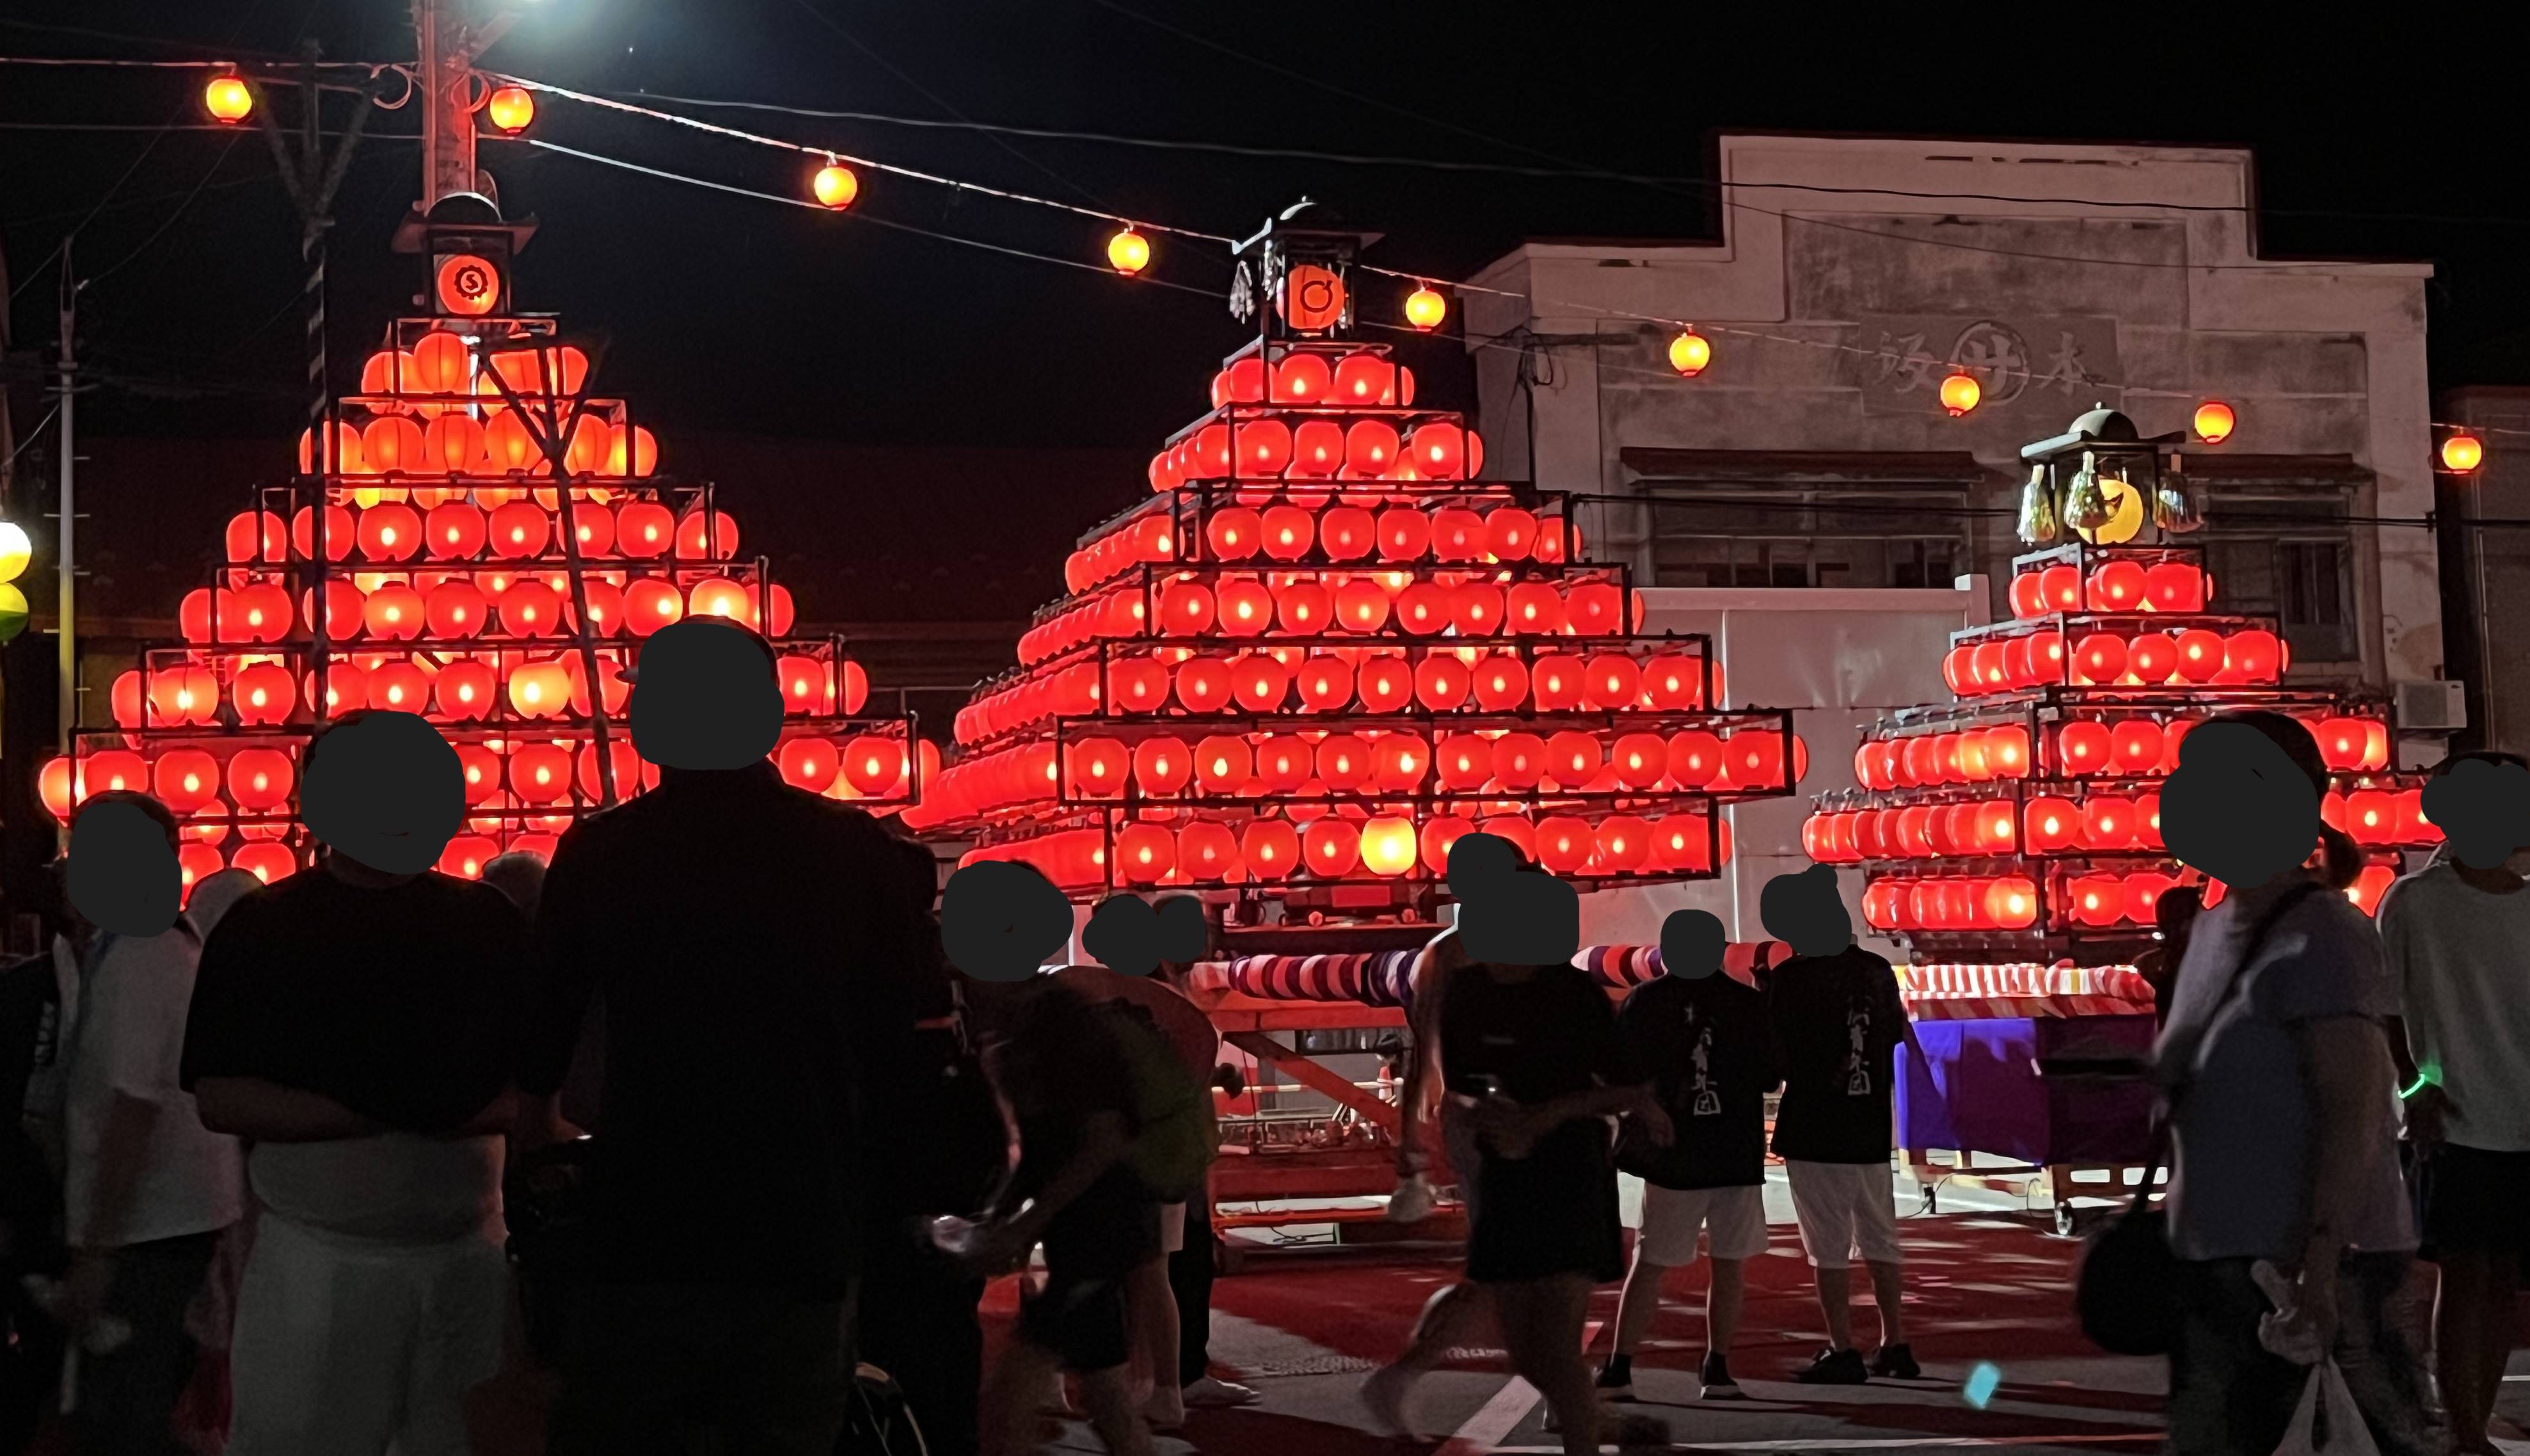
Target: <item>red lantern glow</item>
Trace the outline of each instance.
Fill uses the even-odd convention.
[[[2176,639],[2178,675],[2190,683],[2208,683],[2225,669],[2225,642],[2220,633],[2199,628],[2181,632]]]
[[[2127,652],[2125,638],[2113,633],[2097,632],[2083,636],[2073,652],[2072,663],[2076,681],[2096,685],[2107,685],[2115,682],[2126,670]]]
[[[2073,847],[2081,831],[2082,821],[2078,810],[2067,800],[2051,796],[2041,796],[2028,800],[2022,816],[2023,837],[2030,853],[2059,853]]]

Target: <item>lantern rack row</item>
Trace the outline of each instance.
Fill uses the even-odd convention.
[[[1087,533],[1066,564],[1067,588],[1077,595],[1141,564],[1250,564],[1267,570],[1286,566],[1377,569],[1432,565],[1479,567],[1532,562],[1542,566],[1582,565],[1579,536],[1566,493],[1540,493],[1511,486],[1391,486],[1367,491],[1337,486],[1265,488],[1181,487]]]
[[[1872,733],[1857,746],[1853,759],[1854,778],[1863,788],[1880,791],[2019,780],[2112,781],[2157,779],[2174,770],[2184,738],[2226,705],[2193,703],[2156,715],[2148,706],[2108,703],[2030,713],[2025,722],[2007,717],[1982,724],[1903,733]],[[2390,730],[2385,718],[2359,714],[2324,716],[2310,725],[2329,769],[2341,772],[2383,772],[2389,770]]]
[[[1428,713],[1434,722],[1460,722],[1469,710],[1514,717],[1582,711],[1595,686],[1587,677],[1593,659],[1623,658],[1637,677],[1637,691],[1611,692],[1625,705],[1594,708],[1614,726],[1618,715],[1641,711],[1709,711],[1725,690],[1707,634],[1672,632],[1584,639],[1524,636],[1398,638],[1303,637],[1256,639],[1228,658],[1222,638],[1175,637],[1104,640],[980,683],[954,725],[957,741],[974,752],[1034,731],[1051,719],[1236,722],[1238,712],[1342,715],[1358,700],[1370,714]],[[1207,687],[1188,700],[1182,673],[1188,664],[1218,665],[1227,675],[1244,658],[1270,658],[1287,677],[1277,692],[1240,694],[1238,683],[1225,681],[1216,695]],[[1359,674],[1370,662],[1397,663],[1404,676],[1385,681],[1377,699],[1361,693]],[[1323,660],[1344,665],[1342,692],[1331,674],[1322,685],[1299,681],[1302,665]],[[1436,661],[1456,665],[1468,680],[1427,692],[1427,666]],[[1517,665],[1519,681],[1478,682],[1477,664]],[[985,721],[1004,706],[1028,715],[997,728]],[[1541,662],[1547,663],[1553,699],[1540,700],[1537,679]],[[1656,682],[1644,687],[1638,679],[1657,664],[1665,664]],[[1562,683],[1558,658],[1570,658],[1572,681]],[[1578,641],[1601,650],[1588,656],[1561,649]],[[1295,689],[1301,698],[1296,711],[1279,706]],[[1043,698],[1033,705],[1021,701],[1031,691]],[[1473,664],[1459,654],[1481,653]]]
[[[577,529],[568,545],[558,527],[564,488],[496,483],[477,486],[338,486],[301,477],[289,483],[258,487],[251,508],[228,522],[224,566],[313,572],[320,523],[327,567],[358,561],[385,568],[426,566],[568,567],[574,560],[618,568],[651,563],[679,568],[735,561],[739,552],[735,519],[719,508],[711,484],[648,483],[621,490],[576,482],[569,489]],[[581,551],[579,541],[593,536],[591,512],[604,512],[611,531],[630,516],[658,550],[639,556],[614,553],[618,540]],[[412,522],[412,544],[362,541],[361,520],[373,512]],[[426,509],[410,504],[414,492],[440,492],[452,497]],[[434,546],[429,523],[433,514],[455,506],[463,511],[443,517],[442,537]],[[486,508],[469,499],[476,491],[504,493],[512,498]],[[505,544],[492,523],[504,512],[518,517]],[[501,546],[523,546],[531,514],[537,547],[507,553]],[[358,497],[372,490],[381,492],[375,505],[360,506]],[[662,515],[673,534],[662,540],[655,536]],[[312,507],[317,493],[328,497],[321,517]],[[399,490],[409,499],[391,500],[385,493]],[[447,537],[451,530],[467,533],[461,541]]]
[[[2236,710],[2261,709],[2302,716],[2318,711],[2379,717],[2382,706],[2328,689],[2246,685],[2184,689],[2106,689],[2067,684],[2044,684],[2010,694],[1896,708],[1864,728],[1867,742],[1951,729],[2021,723],[2031,730],[2034,742],[2038,727],[2064,719],[2144,712],[2206,717]]]
[[[1022,671],[1093,641],[1152,641],[1168,637],[1192,638],[1214,648],[1231,641],[1278,641],[1343,631],[1348,645],[1512,634],[1544,638],[1595,638],[1639,633],[1644,610],[1623,566],[1475,567],[1467,580],[1446,581],[1409,571],[1359,571],[1331,586],[1315,571],[1280,572],[1198,565],[1141,568],[1141,580],[1112,584],[1087,599],[1066,601],[1023,633],[1019,647]]]
[[[591,724],[581,655],[557,643],[547,656],[473,645],[426,669],[413,660],[422,653],[405,649],[384,653],[327,650],[324,720],[360,708],[415,712],[444,725]],[[304,732],[318,722],[313,644],[277,644],[266,650],[202,653],[162,647],[144,653],[140,667],[118,676],[109,694],[110,709],[120,733],[134,738],[201,735],[206,728],[227,734]],[[773,639],[787,722],[805,724],[852,720],[867,699],[867,675],[845,655],[842,637]],[[601,680],[600,699],[610,720],[629,702],[630,686],[615,674]],[[622,643],[598,648],[599,668],[619,674],[638,658]],[[358,701],[352,701],[342,685],[354,680],[360,686]]]
[[[1178,826],[1112,810],[1043,828],[1029,835],[980,838],[961,863],[995,859],[1032,862],[1068,892],[1133,887],[1325,889],[1341,893],[1371,885],[1445,881],[1449,846],[1467,832],[1492,833],[1512,840],[1529,860],[1583,890],[1712,878],[1731,855],[1731,831],[1718,814],[1677,814],[1655,821],[1613,815],[1595,825],[1573,816],[1506,814],[1474,820],[1461,815],[1360,814],[1332,812],[1301,821],[1257,815],[1240,824],[1187,817]]]
[[[329,645],[372,644],[369,650],[466,652],[578,643],[577,616],[568,583],[554,583],[545,572],[483,572],[487,576],[512,575],[508,583],[476,581],[472,572],[453,572],[424,586],[403,578],[433,573],[384,572],[366,588],[340,575],[302,593],[295,611],[283,616],[289,589],[268,583],[195,589],[180,607],[180,625],[190,650],[204,655],[255,655],[295,643],[312,643],[320,626]],[[592,638],[601,645],[640,641],[665,626],[688,618],[719,618],[761,631],[786,635],[797,617],[787,588],[777,583],[764,592],[762,570],[742,567],[735,572],[636,574],[589,572],[580,588],[593,619]],[[223,615],[222,593],[258,593],[254,602],[234,601]],[[224,627],[249,634],[220,638]],[[272,602],[266,592],[282,592],[282,602]],[[769,612],[759,612],[760,600],[769,597]]]
[[[1876,878],[1864,890],[1864,921],[1875,930],[1903,937],[1918,958],[1966,962],[2020,961],[2071,958],[2085,965],[2122,963],[2161,942],[2153,923],[2159,897],[2177,888],[2199,889],[2207,907],[2221,903],[2226,887],[2191,871],[2170,874],[2152,870],[2084,873],[2066,866],[2033,877],[2005,869],[2002,873]],[[2371,915],[2398,872],[2394,856],[2367,855],[2355,882],[2344,890],[2349,902]]]

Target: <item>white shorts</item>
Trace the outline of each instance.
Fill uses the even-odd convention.
[[[1897,1232],[1892,1175],[1888,1163],[1826,1163],[1787,1159],[1786,1162],[1798,1230],[1810,1266],[1823,1268],[1848,1268],[1853,1252],[1869,1263],[1899,1263],[1901,1255]]]
[[[1636,1248],[1644,1262],[1669,1268],[1695,1263],[1699,1232],[1710,1228],[1710,1258],[1734,1262],[1764,1253],[1769,1237],[1761,1185],[1676,1191],[1646,1182],[1643,1192],[1642,1223]]]
[[[1159,1209],[1160,1250],[1163,1255],[1181,1252],[1184,1246],[1186,1203],[1181,1201],[1161,1205]]]
[[[489,1237],[468,1237],[434,1246],[399,1247],[337,1238],[266,1212],[259,1220],[241,1291],[232,1343],[233,1415],[228,1449],[235,1456],[289,1456],[311,1451],[384,1451],[391,1445],[403,1456],[464,1456],[470,1449],[464,1405],[466,1391],[497,1373],[509,1304],[509,1270],[501,1243]]]

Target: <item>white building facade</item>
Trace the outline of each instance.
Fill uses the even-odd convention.
[[[1638,587],[1678,589],[1680,612],[1702,592],[1928,592],[1957,621],[1959,577],[1979,576],[1998,616],[2016,542],[2021,445],[2060,433],[2095,404],[2123,410],[2146,436],[2186,429],[2202,402],[2229,404],[2237,427],[2219,444],[2189,439],[2184,468],[2209,488],[2206,547],[2222,610],[2274,615],[2292,648],[2292,678],[2392,683],[2445,675],[2434,532],[2370,521],[2426,517],[2434,503],[2424,298],[2429,265],[2263,258],[2254,243],[2254,163],[2243,149],[1728,135],[1718,139],[1716,242],[1530,243],[1484,269],[1461,294],[1492,474],[1598,497],[1583,516],[1593,557],[1630,561]],[[1805,792],[1846,785],[1853,725],[1882,704],[1857,698],[1794,703],[1734,692],[1734,698],[1798,709],[1815,751]],[[1743,879],[1796,862],[1788,811],[1742,829]],[[1711,342],[1711,363],[1690,379],[1670,366],[1669,344],[1688,324]],[[1978,378],[1983,401],[1960,418],[1941,406],[1940,381],[1961,369]],[[1753,883],[1723,892],[1753,913]]]

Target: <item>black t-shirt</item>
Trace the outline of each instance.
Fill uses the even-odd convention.
[[[1035,1195],[1078,1153],[1082,1128],[1094,1115],[1120,1114],[1128,1138],[1137,1131],[1135,1083],[1110,1018],[1115,1012],[1047,978],[1034,981],[993,1066],[1011,1107],[1020,1143],[1019,1160],[1006,1195],[1008,1205]],[[1068,1278],[1122,1274],[1150,1254],[1152,1197],[1121,1159],[1055,1216],[1045,1234],[1049,1265]]]
[[[644,1280],[741,1283],[840,1294],[856,1267],[870,1156],[873,1089],[915,1053],[916,1022],[938,1005],[936,961],[926,950],[928,888],[912,885],[902,845],[865,813],[785,784],[769,763],[730,772],[670,772],[658,788],[578,824],[563,837],[544,885],[535,931],[537,963],[518,1082],[527,1094],[550,1095],[562,1085],[593,995],[604,1006],[603,1132],[595,1139],[591,1232],[599,1265]]]
[[[1657,1094],[1677,1129],[1673,1147],[1656,1148],[1629,1128],[1619,1149],[1619,1167],[1668,1189],[1695,1189],[1753,1185],[1762,1181],[1765,1150],[1764,1098],[1779,1082],[1766,998],[1761,992],[1719,972],[1695,980],[1666,974],[1631,990],[1619,1009],[1616,1022],[1636,1065],[1649,1072]]]
[[[492,888],[429,872],[390,889],[357,886],[320,868],[283,880],[238,901],[221,920],[202,951],[182,1055],[181,1080],[190,1091],[201,1077],[249,1076],[330,1098],[355,1112],[398,1129],[426,1134],[450,1131],[478,1114],[509,1083],[527,956],[526,925],[508,898]]]
[[[1786,1081],[1772,1147],[1783,1158],[1821,1162],[1884,1163],[1893,1149],[1892,1049],[1902,1039],[1905,1014],[1895,972],[1888,961],[1855,945],[1830,957],[1795,957],[1776,967],[1769,980],[1769,1000]]]

